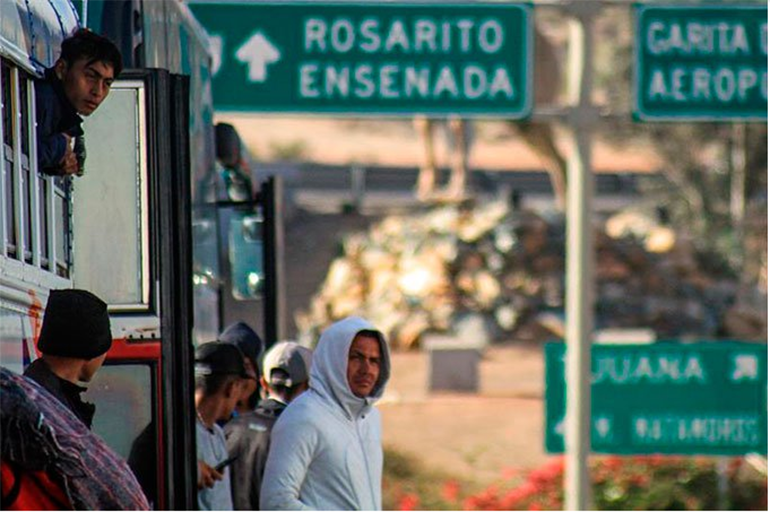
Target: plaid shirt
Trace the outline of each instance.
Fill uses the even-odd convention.
[[[33,381],[0,367],[0,402],[1,458],[24,471],[45,471],[52,481],[63,489],[73,509],[86,510],[149,510],[149,505],[136,479],[124,460],[115,454],[100,437],[92,433],[77,417],[46,390]]]

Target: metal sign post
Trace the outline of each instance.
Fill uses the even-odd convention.
[[[565,497],[566,510],[587,510],[592,504],[587,460],[590,453],[590,350],[592,338],[594,306],[594,245],[591,219],[593,195],[593,175],[591,163],[592,131],[597,119],[597,113],[591,99],[593,50],[592,20],[600,5],[594,2],[573,2],[571,6],[569,61],[569,103],[572,107],[568,120],[571,142],[568,165],[567,228],[567,295],[566,300],[567,386]]]

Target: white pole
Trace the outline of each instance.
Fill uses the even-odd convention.
[[[593,328],[594,300],[593,296],[594,278],[594,245],[591,221],[593,190],[593,175],[591,163],[592,130],[596,120],[596,110],[592,104],[592,19],[599,6],[597,2],[576,1],[571,4],[569,69],[569,102],[573,107],[568,119],[571,147],[568,163],[567,226],[566,368],[567,396],[565,451],[566,455],[565,482],[565,510],[588,510],[592,505],[588,461],[591,433],[590,352]]]
[[[718,457],[716,462],[717,476],[717,491],[718,501],[717,505],[720,510],[728,510],[729,504],[729,478],[728,474],[729,464],[729,458],[724,456]]]

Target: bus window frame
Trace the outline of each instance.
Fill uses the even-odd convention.
[[[67,241],[71,227],[71,202],[68,178],[51,177],[40,173],[38,162],[36,123],[36,81],[42,78],[26,66],[9,57],[7,52],[0,52],[0,63],[8,72],[8,84],[0,73],[0,86],[9,91],[10,105],[3,103],[3,115],[10,113],[10,146],[5,145],[5,126],[0,122],[0,196],[5,201],[8,196],[6,162],[10,163],[11,183],[14,189],[10,192],[13,226],[8,226],[7,205],[0,209],[0,262],[14,282],[54,288],[68,287],[71,282],[69,278],[72,266],[71,243],[65,243],[62,248],[58,247],[61,240]],[[58,195],[67,216],[57,223],[55,206]],[[10,243],[9,227],[13,231],[15,245]],[[41,216],[41,205],[45,206],[45,220]],[[61,233],[57,232],[57,224],[62,226]],[[27,148],[27,155],[23,154],[23,145]],[[47,247],[47,254],[43,254],[43,246]]]

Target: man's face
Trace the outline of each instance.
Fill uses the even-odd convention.
[[[357,334],[352,343],[349,354],[347,373],[347,378],[349,386],[355,396],[362,398],[369,396],[378,380],[380,372],[381,362],[381,353],[379,341],[374,337],[366,335]]]
[[[102,366],[107,354],[106,353],[88,361],[83,367],[79,376],[79,380],[83,382],[90,382],[95,374]]]
[[[216,420],[229,420],[237,406],[239,400],[243,394],[243,389],[247,379],[241,378],[237,378],[229,381],[224,387],[224,392],[220,391],[220,396],[223,401],[223,406],[221,412],[221,416]]]
[[[65,95],[79,114],[87,116],[96,110],[108,94],[114,79],[114,70],[111,64],[99,61],[89,63],[87,59],[80,59],[71,64],[61,59],[55,64],[55,72],[62,81]]]
[[[242,393],[239,401],[246,405],[252,394],[256,391],[258,384],[256,370],[250,358],[244,356],[244,366],[249,377],[248,379],[243,379],[242,388]]]

